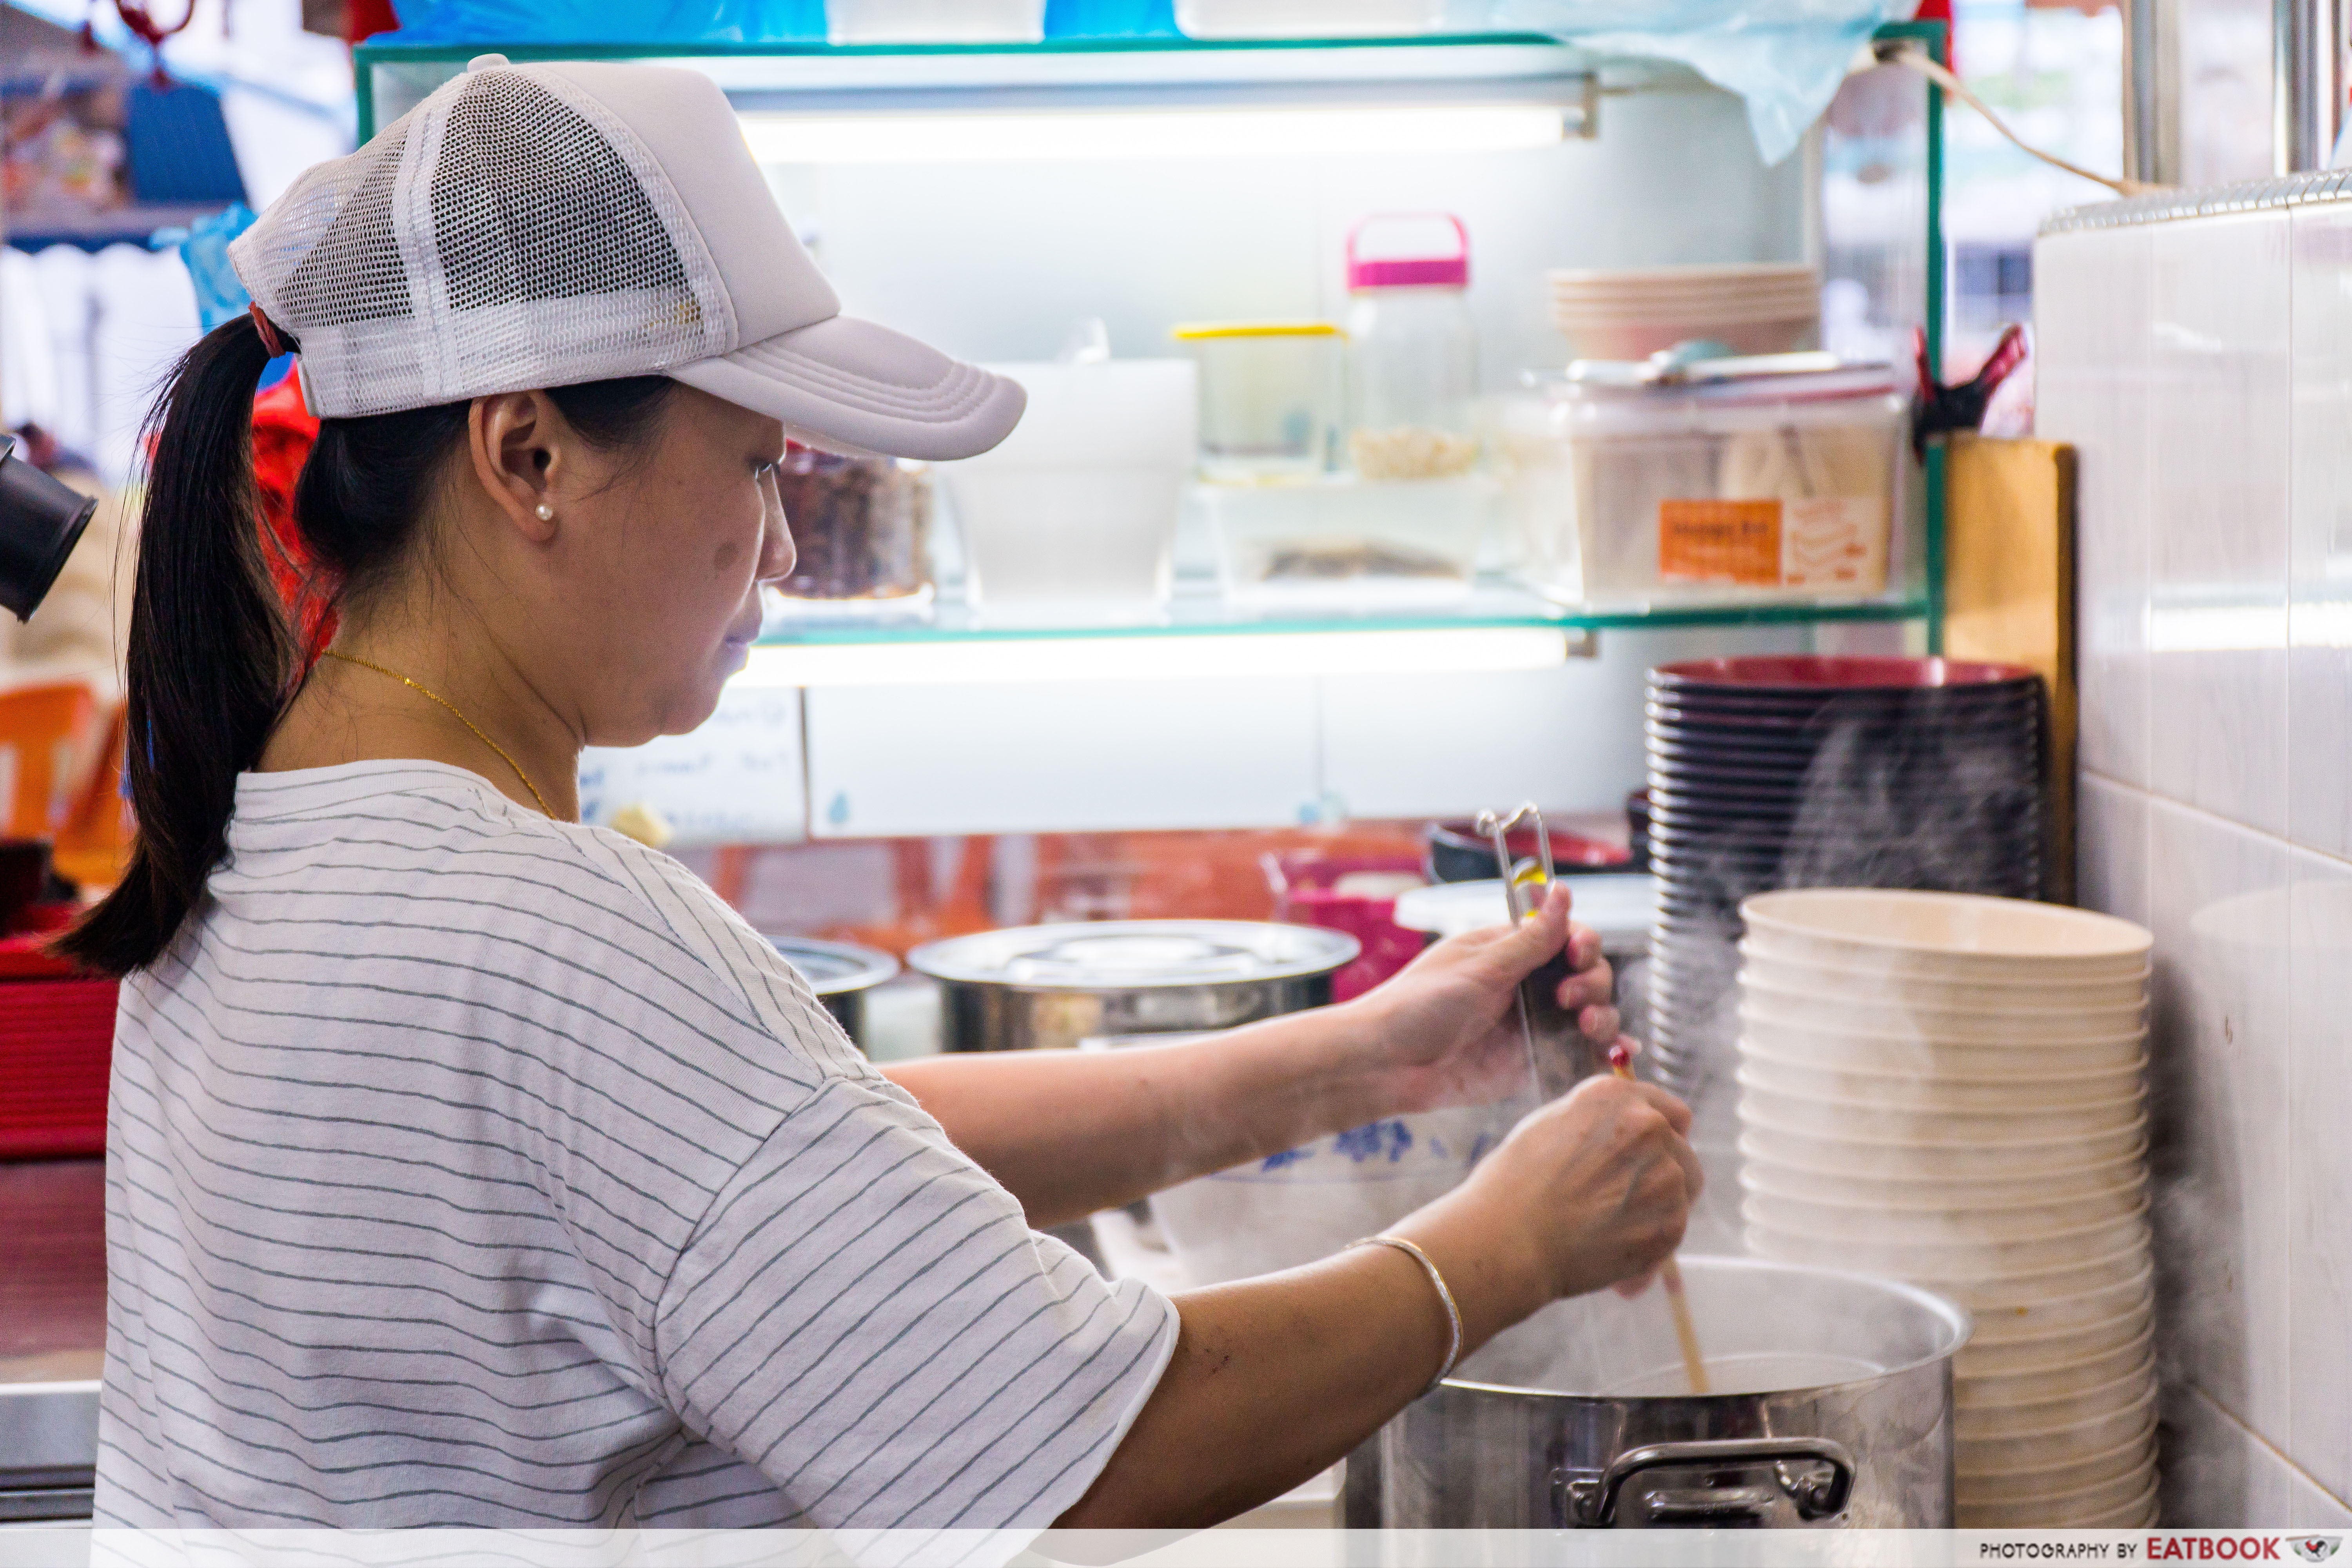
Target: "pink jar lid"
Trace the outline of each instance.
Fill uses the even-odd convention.
[[[1350,291],[1394,287],[1431,287],[1466,288],[1469,277],[1467,230],[1458,217],[1443,214],[1376,215],[1360,221],[1349,235],[1347,248],[1347,286]],[[1381,224],[1441,218],[1454,231],[1455,245],[1450,255],[1363,257],[1360,253],[1365,231]]]

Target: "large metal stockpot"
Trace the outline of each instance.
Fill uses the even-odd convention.
[[[1360,1447],[1348,1462],[1344,1510],[1349,1528],[1950,1528],[1953,1519],[1952,1358],[1970,1332],[1968,1314],[1937,1296],[1886,1279],[1755,1259],[1689,1256],[1680,1263],[1715,1394],[1689,1395],[1668,1308],[1656,1288],[1632,1300],[1607,1289],[1556,1304],[1490,1342]]]
[[[908,966],[937,980],[942,988],[944,1045],[954,1051],[1073,1047],[1087,1037],[1225,1028],[1329,1003],[1332,973],[1355,959],[1360,948],[1354,937],[1314,927],[1241,921],[1141,921],[1046,925],[986,932],[924,945],[908,954]]]
[[[820,1002],[863,1052],[869,1046],[865,1035],[865,992],[895,977],[901,969],[897,960],[886,952],[852,944],[772,934],[767,938],[809,983]]]

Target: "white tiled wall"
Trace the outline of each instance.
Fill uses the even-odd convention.
[[[2080,448],[2079,619],[2083,712],[2080,889],[2084,903],[2146,922],[2157,932],[2152,1122],[2166,1412],[2165,1517],[2181,1526],[2344,1527],[2352,1518],[2352,204],[2300,207],[2052,236],[2037,248],[2041,435]]]

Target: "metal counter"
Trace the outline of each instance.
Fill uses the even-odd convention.
[[[101,1159],[0,1164],[0,1522],[88,1518],[97,1447],[98,1394],[105,1336],[104,1184]]]

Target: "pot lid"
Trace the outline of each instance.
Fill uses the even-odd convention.
[[[866,989],[895,977],[899,972],[899,963],[887,952],[852,944],[824,942],[786,935],[768,934],[766,939],[810,984],[816,994],[822,997]]]
[[[1342,933],[1313,927],[1258,922],[1195,921],[1142,921],[1075,923],[1010,929],[947,940],[917,948],[908,955],[910,967],[940,980],[1039,990],[1129,990],[1239,984],[1328,974],[1353,960],[1360,951],[1357,940]]]
[[[1604,951],[1613,955],[1637,955],[1646,951],[1656,911],[1657,884],[1651,874],[1580,875],[1564,880],[1572,896],[1571,921],[1594,930],[1601,938]],[[1399,897],[1393,920],[1398,926],[1444,937],[1509,924],[1509,915],[1500,879],[1489,879],[1435,885],[1412,890]]]
[[[1665,351],[1644,361],[1573,361],[1563,373],[1528,372],[1521,377],[1525,384],[1553,398],[1614,400],[1694,400],[1711,405],[1754,402],[1828,401],[1885,397],[1902,389],[1895,370],[1886,364],[1843,362],[1832,354],[1812,352],[1750,356],[1688,358]]]

